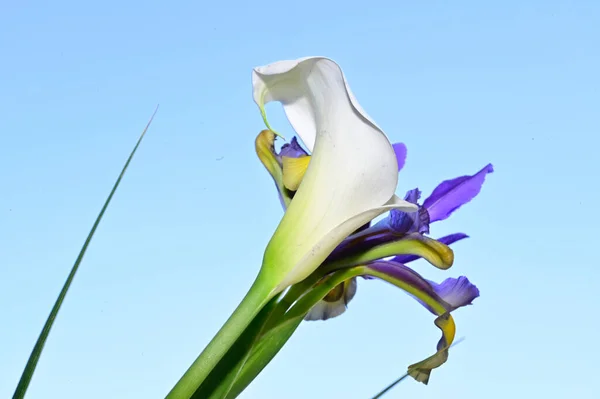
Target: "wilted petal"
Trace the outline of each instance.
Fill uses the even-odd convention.
[[[430,218],[430,222],[433,222],[446,219],[456,210],[466,203],[473,199],[480,191],[485,179],[486,175],[493,172],[493,166],[488,164],[476,174],[471,176],[464,176],[449,180],[443,182],[435,188],[431,195],[424,201],[423,206],[428,210]]]
[[[448,351],[455,337],[456,327],[453,319],[450,313],[445,313],[437,318],[434,323],[442,332],[442,336],[437,345],[437,352],[433,355],[422,361],[414,364],[408,367],[408,374],[417,381],[427,385],[430,377],[431,372],[434,368],[438,368],[446,362],[448,358]]]
[[[254,98],[265,118],[264,105],[271,101],[281,102],[289,121],[312,154],[310,163],[302,182],[265,252],[262,273],[272,280],[281,281],[276,290],[280,290],[305,278],[320,264],[343,239],[380,214],[396,207],[408,211],[417,210],[416,206],[395,198],[394,193],[397,181],[397,160],[393,149],[386,136],[360,107],[349,89],[339,66],[329,59],[317,57],[290,61],[283,61],[255,69],[253,74]]]
[[[437,352],[433,355],[422,361],[409,366],[408,374],[418,381],[427,384],[430,376],[431,370],[440,366],[445,363],[448,357],[448,350],[454,340],[456,328],[450,312],[461,306],[470,304],[473,299],[479,295],[478,289],[463,276],[456,279],[449,279],[438,285],[424,279],[420,275],[404,265],[395,262],[379,261],[366,266],[368,275],[382,279],[395,285],[407,292],[434,314],[438,315],[435,321],[436,326],[442,330],[442,337],[437,345]]]
[[[357,284],[356,278],[352,278],[338,285],[325,296],[320,302],[315,305],[305,317],[305,320],[309,321],[320,320],[325,320],[336,317],[344,313],[348,304],[356,294]]]

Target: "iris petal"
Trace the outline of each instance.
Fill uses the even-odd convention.
[[[433,222],[446,219],[456,210],[473,199],[474,197],[478,195],[485,180],[486,175],[494,171],[493,166],[488,164],[473,176],[463,176],[444,181],[436,187],[430,196],[424,201],[423,206],[428,210],[430,217],[430,221]]]
[[[429,238],[418,234],[411,234],[400,239],[395,242],[391,242],[370,248],[364,251],[354,252],[348,250],[338,253],[334,253],[329,257],[327,263],[323,266],[332,270],[340,268],[367,263],[403,252],[413,253],[422,256],[435,266],[442,269],[448,269],[452,264],[454,259],[452,250],[447,246]],[[331,304],[320,303],[315,308],[310,320],[325,320],[333,316],[324,317],[322,314],[331,308]],[[425,282],[424,284],[435,287],[435,283]],[[442,288],[447,287],[446,282],[444,282]],[[337,258],[340,254],[345,257]],[[333,291],[340,289],[337,286]],[[345,311],[345,305],[343,310],[338,315]],[[352,256],[353,253],[357,255]]]
[[[455,233],[453,234],[436,239],[436,241],[446,245],[450,245],[458,241],[470,237],[463,233]],[[392,260],[396,262],[403,263],[408,263],[417,260],[422,257],[418,255],[408,254],[396,255]]]
[[[464,176],[442,182],[424,202],[422,206],[418,206],[418,212],[405,213],[400,210],[392,210],[387,217],[360,233],[349,237],[344,241],[336,252],[338,253],[349,248],[354,248],[362,250],[391,241],[397,240],[399,236],[416,232],[423,234],[429,234],[429,227],[431,223],[448,218],[453,212],[474,198],[480,191],[486,175],[493,172],[493,166],[490,163],[473,176]],[[417,204],[422,193],[416,188],[407,192],[405,199],[409,203]],[[468,236],[461,233],[457,233],[437,240],[447,244],[453,243]],[[397,261],[404,263],[419,259],[415,255],[402,255]],[[398,162],[403,155],[401,150]]]
[[[348,304],[356,294],[357,286],[356,278],[352,278],[338,285],[333,289],[320,301],[315,305],[305,317],[304,319],[308,321],[321,320],[327,320],[338,316],[342,314],[346,311]]]
[[[396,157],[397,162],[398,172],[404,167],[406,159],[407,153],[407,149],[405,144],[403,143],[394,143],[393,146]]]
[[[285,157],[296,158],[304,156],[309,155],[300,145],[296,137],[293,137],[289,143],[284,144],[281,148],[279,155],[281,157]]]
[[[448,350],[454,340],[456,327],[450,312],[461,306],[469,305],[479,294],[477,287],[470,283],[466,277],[460,277],[456,279],[447,279],[441,284],[436,284],[425,279],[408,267],[397,262],[385,261],[380,261],[367,265],[367,274],[387,281],[406,291],[429,310],[438,316],[435,321],[435,325],[442,330],[442,337],[438,343],[436,353],[422,361],[409,366],[408,374],[416,380],[425,384],[429,381],[431,370],[440,366],[445,363],[448,357]]]
[[[274,146],[276,134],[270,130],[262,130],[255,139],[255,150],[259,159],[271,176],[276,186],[281,203],[284,209],[291,203],[292,193],[285,189],[283,182],[283,171],[279,156],[276,152]]]
[[[447,303],[452,306],[453,309],[472,304],[472,301],[480,295],[479,289],[470,282],[468,278],[464,276],[460,276],[459,278],[449,278],[445,280],[440,284],[430,281],[428,281],[431,285],[436,293]]]
[[[347,250],[329,257],[327,262],[324,266],[331,270],[372,262],[400,254],[413,254],[418,257],[422,257],[434,266],[440,269],[445,270],[452,266],[454,259],[453,251],[446,245],[428,237],[416,233],[412,233],[397,240],[374,246],[365,250],[355,252],[353,248]]]
[[[454,339],[456,329],[454,321],[450,313],[445,313],[437,318],[434,322],[437,327],[442,331],[442,336],[437,345],[437,352],[431,356],[423,360],[408,367],[408,374],[417,381],[426,384],[428,384],[431,372],[434,368],[438,368],[446,362],[448,358],[448,351]]]
[[[308,165],[310,158],[307,153],[299,144],[295,136],[290,142],[283,145],[279,153],[275,149],[275,144],[276,134],[270,130],[264,130],[260,132],[255,141],[255,149],[260,161],[270,174],[274,181],[276,186],[282,207],[286,209],[299,185]],[[301,162],[300,168],[295,168],[290,172],[290,163],[294,163],[293,159],[300,158],[308,158]],[[288,169],[286,174],[286,164]]]
[[[282,157],[283,171],[283,183],[286,188],[291,191],[296,191],[299,187],[305,174],[309,164],[311,157],[309,156],[304,156],[295,158],[291,157],[284,156]]]

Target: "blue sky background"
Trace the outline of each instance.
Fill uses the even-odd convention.
[[[455,312],[459,336],[466,336],[444,367],[433,372],[429,387],[407,380],[387,398],[592,398],[598,368],[598,268],[596,228],[599,224],[598,147],[600,92],[600,3],[593,1],[413,1],[192,2],[104,1],[6,2],[0,15],[0,363],[0,398],[10,396],[51,306],[101,206],[138,135],[158,102],[161,109],[96,235],[50,337],[27,398],[162,398],[235,308],[258,271],[264,248],[282,215],[272,182],[254,155],[253,140],[263,125],[251,95],[251,67],[309,55],[326,55],[340,63],[359,102],[392,139],[408,145],[408,160],[399,180],[399,195],[417,186],[427,195],[442,180],[475,172],[490,161],[495,167],[479,197],[444,222],[433,225],[433,237],[461,230],[472,237],[455,245],[456,263],[445,273],[421,261],[413,266],[430,280],[466,274],[482,291],[474,306]],[[430,314],[402,292],[379,281],[360,281],[358,292],[347,313],[333,321],[303,324],[281,353],[241,397],[246,398],[368,398],[405,371],[406,366],[431,354],[440,335]],[[273,124],[292,137],[279,106],[269,106]]]

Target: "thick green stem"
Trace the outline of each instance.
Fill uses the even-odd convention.
[[[203,351],[193,363],[167,396],[166,399],[189,399],[207,377],[211,371],[219,362],[254,318],[274,295],[272,284],[262,279],[260,274],[242,301],[227,321]]]
[[[364,273],[364,267],[356,267],[338,272],[325,281],[319,287],[315,288],[303,295],[305,289],[313,286],[307,280],[293,287],[280,302],[284,306],[277,306],[272,315],[275,325],[270,327],[260,338],[259,342],[254,345],[250,353],[239,367],[242,368],[236,374],[233,384],[225,391],[227,396],[220,395],[221,391],[218,387],[210,399],[222,398],[229,399],[234,399],[249,385],[277,354],[294,333],[301,323],[304,317],[316,303],[322,299],[334,287],[348,279]],[[293,304],[285,315],[281,310],[288,307],[286,303]]]
[[[302,288],[304,284],[300,283],[291,287],[285,295],[281,294],[272,299],[263,308],[228,352],[194,394],[192,399],[220,399],[229,398],[229,392],[249,357],[250,353],[263,335],[280,323],[286,311],[308,287]],[[281,347],[277,347],[271,358]],[[268,363],[269,359],[264,364]]]
[[[279,352],[288,341],[302,322],[302,317],[297,317],[281,324],[269,331],[263,341],[258,344],[258,348],[252,351],[239,374],[237,376],[233,384],[228,390],[227,395],[224,399],[234,399],[254,380]]]

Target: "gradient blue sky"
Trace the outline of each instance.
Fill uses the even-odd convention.
[[[327,55],[340,63],[358,100],[392,139],[408,144],[408,161],[400,177],[398,194],[418,186],[427,196],[440,180],[475,172],[490,161],[495,167],[479,197],[444,222],[433,226],[433,237],[462,230],[472,237],[455,245],[456,263],[450,271],[442,272],[421,261],[413,266],[431,280],[466,274],[483,292],[473,306],[455,312],[459,336],[467,336],[444,367],[434,371],[429,386],[406,380],[388,398],[592,398],[600,353],[598,347],[596,227],[600,224],[597,162],[600,100],[600,4],[596,1],[411,1],[206,2],[35,1],[6,2],[0,14],[0,183],[0,398],[10,396],[47,314],[123,162],[157,103],[162,105],[154,123],[96,235],[50,337],[27,398],[162,398],[234,309],[258,271],[264,249],[282,214],[270,179],[254,155],[253,140],[263,125],[251,96],[250,73],[253,66],[310,55]],[[380,281],[363,281],[346,315],[326,323],[306,323],[242,398],[368,398],[405,371],[406,366],[431,354],[439,335],[432,316],[406,295]],[[271,106],[272,123],[291,136],[279,106]]]

